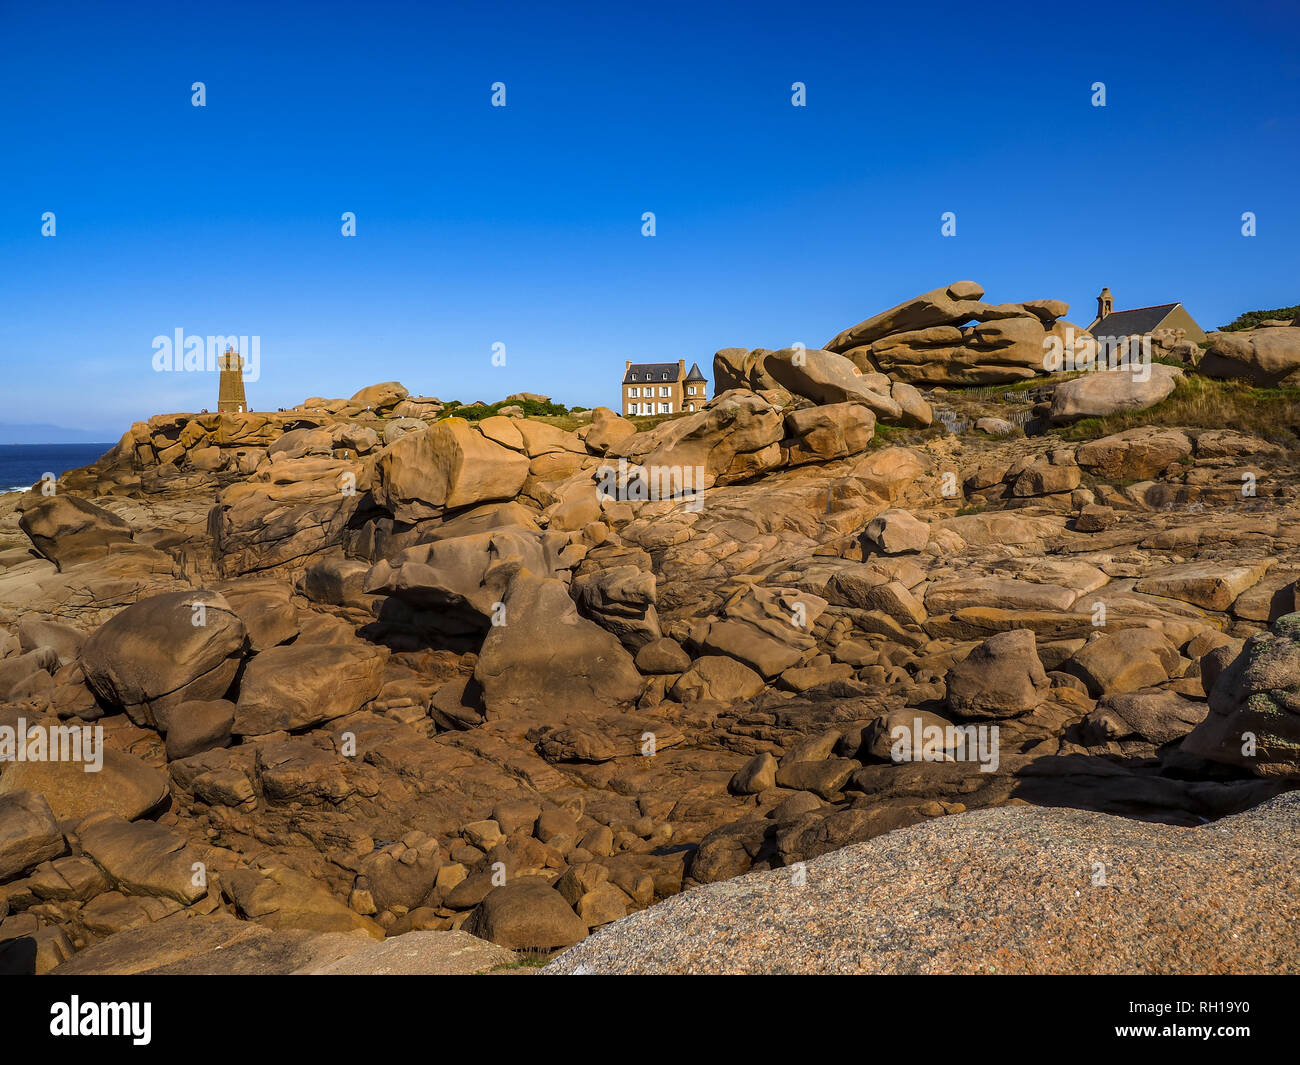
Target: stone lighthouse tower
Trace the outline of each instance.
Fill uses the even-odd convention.
[[[218,358],[218,365],[220,370],[218,412],[244,413],[248,411],[242,374],[243,362],[242,357],[229,346],[224,354]]]

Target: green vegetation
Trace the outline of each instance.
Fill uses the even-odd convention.
[[[531,400],[514,401],[502,400],[490,405],[478,405],[466,406],[455,399],[445,403],[439,417],[461,417],[471,421],[478,421],[498,414],[503,407],[520,407],[526,416],[532,417],[545,416],[560,417],[570,413],[570,409],[561,404],[551,402],[541,403]],[[585,408],[573,408],[574,413]]]
[[[1291,448],[1300,447],[1300,388],[1261,388],[1238,379],[1220,380],[1190,374],[1166,400],[1147,410],[1123,412],[1100,418],[1090,418],[1053,431],[1066,440],[1088,440],[1143,426],[1160,426],[1222,429],[1230,428]]]
[[[1261,310],[1246,312],[1238,316],[1233,322],[1221,327],[1220,331],[1237,331],[1257,328],[1261,321],[1272,319],[1293,320],[1300,314],[1300,305],[1290,307],[1268,310]]]
[[[555,956],[551,953],[539,953],[531,951],[521,952],[517,961],[495,966],[488,970],[489,973],[504,972],[523,969],[541,968]]]

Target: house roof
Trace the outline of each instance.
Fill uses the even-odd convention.
[[[1121,337],[1144,335],[1155,329],[1180,304],[1176,302],[1168,304],[1114,312],[1097,321],[1089,330],[1094,336]]]
[[[697,363],[693,363],[689,372],[684,380],[695,382],[704,382],[706,379],[700,370]]]
[[[648,382],[676,382],[678,378],[678,363],[633,364],[627,368],[623,383]]]

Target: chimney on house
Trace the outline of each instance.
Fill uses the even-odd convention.
[[[1098,320],[1102,319],[1113,312],[1113,297],[1108,287],[1104,287],[1097,298],[1097,306],[1098,304],[1097,316]]]
[[[684,359],[678,359],[678,371],[677,380],[680,381],[685,378],[686,374]]]
[[[631,362],[630,360],[626,360],[625,365],[625,373],[630,370]]]

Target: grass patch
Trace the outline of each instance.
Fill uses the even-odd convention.
[[[884,425],[877,420],[871,442],[868,445],[867,450],[898,446],[910,446],[918,444],[927,439],[945,436],[946,432],[942,424],[937,422],[929,428],[921,429]]]
[[[516,961],[492,967],[488,972],[500,972],[525,969],[541,968],[551,960],[552,955],[529,951],[523,953]]]
[[[1190,374],[1167,399],[1147,410],[1122,412],[1099,418],[1084,419],[1067,427],[1051,430],[1065,440],[1089,440],[1144,426],[1206,428],[1230,428],[1290,448],[1300,447],[1300,388],[1261,388],[1237,379],[1219,380]]]

